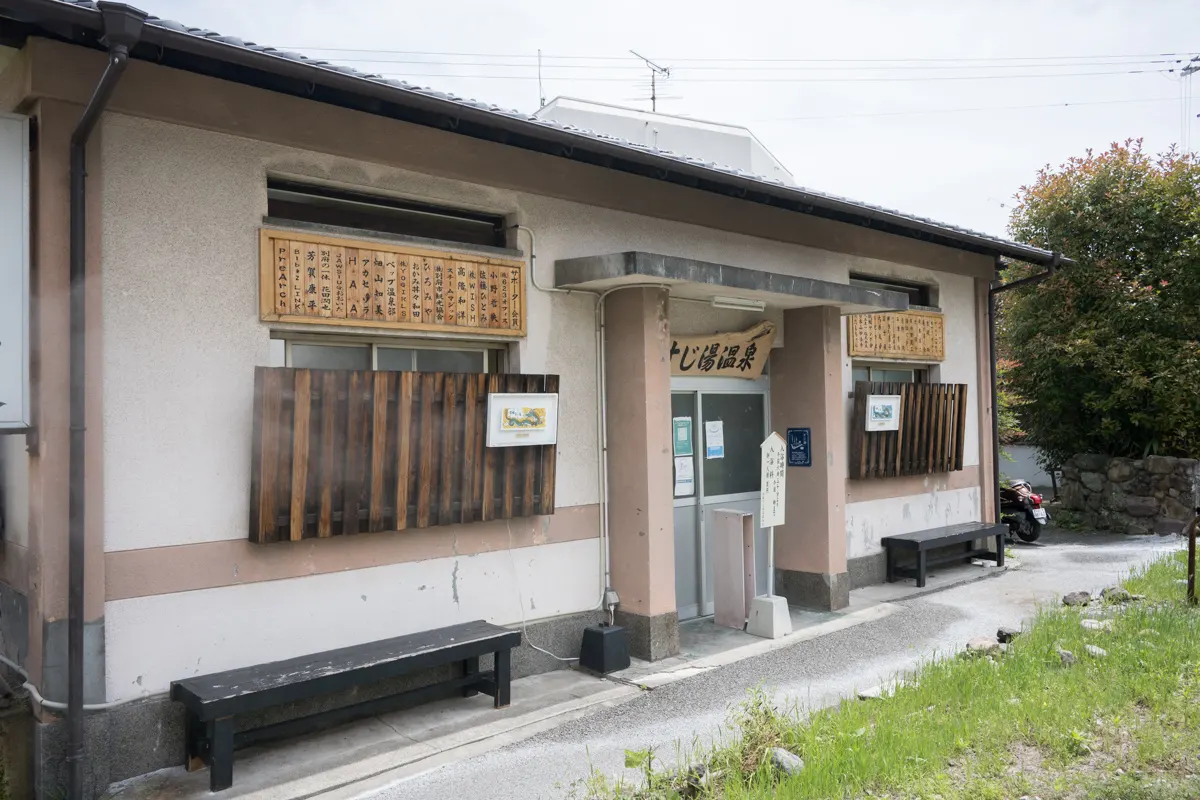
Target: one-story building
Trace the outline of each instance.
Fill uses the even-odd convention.
[[[67,699],[71,508],[81,511],[84,703],[111,706],[87,717],[89,790],[183,761],[182,712],[167,697],[170,681],[478,619],[524,629],[515,675],[560,668],[578,652],[582,629],[614,614],[637,657],[654,660],[677,653],[679,622],[713,613],[712,512],[719,507],[757,511],[759,445],[768,432],[810,428],[812,465],[788,469],[785,524],[774,530],[774,591],[796,606],[845,608],[851,588],[883,580],[883,535],[994,517],[988,293],[1000,257],[1050,264],[1052,253],[607,137],[152,17],[132,28],[129,56],[86,144],[83,372],[71,382],[71,140],[107,65],[114,38],[96,5],[80,0],[0,0],[0,111],[19,137],[28,166],[31,375],[28,426],[0,438],[4,524],[0,556],[0,650],[50,702]],[[487,396],[507,391],[558,396],[553,420],[531,414],[531,428],[557,427],[554,444],[488,447]],[[36,738],[44,790],[62,775],[63,712],[38,705]],[[911,434],[865,431],[865,396],[885,390],[912,401]],[[81,409],[80,507],[70,503],[72,402]],[[758,591],[767,591],[766,531],[758,531]]]

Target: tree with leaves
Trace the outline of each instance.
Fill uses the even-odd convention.
[[[1005,384],[1021,401],[1015,405],[1019,424],[1052,466],[1084,451],[1139,458],[1152,454],[1200,457],[1200,162],[1174,150],[1155,156],[1144,153],[1141,141],[1129,141],[1040,171],[1035,182],[1019,190],[1009,229],[1017,240],[1065,254],[1076,262],[1040,284],[1001,295],[999,336],[1002,354],[1010,361]],[[1036,273],[1031,265],[1013,264],[1004,279],[1013,280]]]

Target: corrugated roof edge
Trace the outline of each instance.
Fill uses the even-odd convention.
[[[807,208],[806,213],[817,214],[817,209],[853,218],[858,223],[952,247],[1049,266],[1057,256],[1050,251],[893,210],[779,182],[709,162],[562,125],[524,113],[336,65],[323,61],[151,16],[143,30],[142,41],[204,58],[288,78],[297,78],[341,92],[390,102],[494,128],[500,132],[538,138],[567,150],[558,154],[573,159],[575,148],[594,150],[601,158],[621,158],[662,172],[657,177],[668,181],[671,170],[686,178],[685,184],[702,181],[727,184],[731,195],[746,198],[751,191]],[[13,18],[37,24],[67,23],[99,34],[102,20],[93,0],[0,0],[0,14],[8,10]],[[46,28],[48,35],[66,39],[61,28]],[[1071,259],[1061,256],[1060,266],[1072,265]]]

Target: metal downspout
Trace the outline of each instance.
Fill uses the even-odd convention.
[[[993,451],[992,455],[993,477],[994,522],[999,523],[1001,519],[1000,506],[1000,452],[998,398],[998,367],[997,362],[996,291],[1000,281],[1001,261],[997,257],[996,262],[995,276],[989,285],[988,300],[989,340],[991,392],[991,406]]]
[[[68,742],[66,758],[68,769],[68,798],[80,800],[84,797],[84,675],[85,489],[84,453],[85,449],[86,239],[86,148],[88,141],[128,62],[130,48],[138,41],[146,13],[121,3],[99,2],[98,8],[102,16],[104,35],[101,41],[108,48],[108,63],[72,134],[70,141],[70,283],[69,314],[70,358],[69,362],[70,414],[68,506],[69,513],[68,546]]]
[[[993,469],[994,522],[1001,523],[1000,500],[1001,483],[1000,476],[1000,452],[998,398],[998,369],[996,353],[997,327],[997,318],[996,295],[1002,292],[1028,285],[1039,283],[1055,274],[1061,264],[1061,255],[1055,251],[1046,271],[1008,284],[999,284],[1000,274],[1004,265],[1000,257],[996,258],[995,277],[991,284],[988,295],[989,345],[991,366]]]

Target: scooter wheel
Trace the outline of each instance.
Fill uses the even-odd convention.
[[[1017,533],[1020,539],[1027,543],[1031,543],[1035,541],[1040,537],[1042,530],[1042,523],[1033,521],[1019,527]]]

